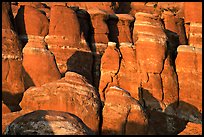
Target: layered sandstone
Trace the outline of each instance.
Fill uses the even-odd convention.
[[[195,48],[188,45],[180,45],[177,50],[178,54],[177,53],[176,63],[175,61],[177,76],[178,74],[179,90],[179,100],[185,101],[185,102],[190,104],[194,106],[201,112],[202,110],[202,67],[202,49],[198,48]]]
[[[64,6],[59,5],[55,6],[51,6],[51,16],[50,20],[49,33],[45,38],[45,40],[48,45],[48,49],[55,55],[56,59],[57,65],[63,77],[66,71],[73,71],[78,73],[84,76],[91,82],[92,82],[92,74],[91,72],[92,68],[91,66],[93,61],[92,56],[90,49],[88,45],[82,41],[81,42],[80,27],[79,22],[76,14],[75,11],[70,8]],[[61,17],[60,19],[59,21],[59,17]]]

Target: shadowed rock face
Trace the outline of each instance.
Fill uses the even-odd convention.
[[[3,2],[2,5],[2,99],[6,105],[11,106],[9,107],[15,106],[13,107],[18,106],[21,100],[22,94],[25,90],[24,87],[22,73],[22,56],[21,49],[22,47],[14,28],[14,21],[13,16],[11,11],[11,7],[10,3],[6,2]]]
[[[99,95],[98,94],[95,90],[92,85],[90,85],[84,77],[76,73],[72,72],[66,72],[65,77],[57,81],[45,84],[40,87],[36,87],[30,88],[26,91],[22,100],[20,104],[23,109],[28,108],[32,110],[44,109],[53,110],[57,110],[62,111],[69,112],[76,115],[77,116],[90,128],[96,133],[97,133],[99,129],[100,113],[101,106],[100,101]],[[53,105],[56,104],[58,105]]]
[[[21,116],[16,119],[9,125],[4,133],[6,135],[93,135],[94,133],[76,116],[72,114],[64,112],[48,110],[38,110],[26,114]]]

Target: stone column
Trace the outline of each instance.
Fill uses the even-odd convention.
[[[22,46],[17,35],[15,31],[14,24],[14,20],[11,9],[11,4],[8,2],[3,2],[2,5],[2,99],[4,103],[8,106],[11,111],[15,111],[19,110],[19,104],[22,98],[22,96],[25,90],[23,81],[22,60],[22,54],[21,50]]]
[[[75,11],[70,8],[64,6],[60,6],[56,5],[58,6],[52,6],[51,9],[51,14],[49,30],[49,34],[45,37],[45,41],[47,42],[49,50],[55,55],[56,59],[57,65],[63,77],[65,73],[67,71],[71,71],[75,72],[84,76],[92,83],[92,68],[93,58],[89,46],[85,43],[81,41],[80,29],[80,25],[76,14]]]
[[[22,6],[19,10],[18,14],[16,16],[16,22],[20,38],[24,43],[26,43],[25,47],[23,49],[23,58],[24,76],[24,80],[26,89],[32,86],[40,86],[46,83],[51,82],[57,80],[61,78],[61,76],[56,64],[54,55],[47,49],[47,45],[44,40],[44,38],[48,33],[49,23],[47,17],[37,9],[32,6],[26,5],[27,6]]]

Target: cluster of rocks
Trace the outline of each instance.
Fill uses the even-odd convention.
[[[202,134],[202,18],[202,2],[2,2],[2,134],[11,135],[92,135],[96,134],[109,135],[141,135],[186,134]]]

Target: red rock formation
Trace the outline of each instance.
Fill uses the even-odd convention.
[[[127,14],[116,14],[116,16],[117,16],[119,20],[117,24],[118,34],[119,34],[118,37],[118,42],[120,43],[124,42],[128,42],[132,43],[132,38],[130,28],[130,22],[131,24],[134,20],[134,19],[131,15]]]
[[[176,73],[172,64],[173,64],[173,62],[171,58],[170,59],[170,55],[167,55],[167,59],[166,57],[164,64],[164,68],[161,74],[162,85],[163,95],[163,103],[167,106],[178,101],[179,97],[179,95],[178,82]]]
[[[16,119],[10,124],[9,125],[4,133],[6,135],[93,135],[93,132],[76,116],[72,114],[64,112],[49,110],[38,110],[26,114],[21,116]]]
[[[11,7],[10,3],[4,2],[2,4],[2,99],[6,105],[10,107],[14,107],[18,105],[21,100],[22,96],[22,93],[25,91],[24,86],[22,74],[22,57],[21,48],[22,48],[19,40],[14,28],[14,21],[13,16],[11,11]],[[13,112],[16,109],[14,108]]]
[[[121,135],[143,135],[147,133],[147,127],[148,123],[146,115],[143,110],[138,101],[131,97],[127,90],[126,91],[118,87],[114,86],[110,87],[108,91],[106,92],[106,96],[105,105],[103,109],[103,119],[102,134]]]
[[[81,42],[80,31],[80,27],[78,19],[76,13],[70,8],[69,8],[62,6],[52,6],[51,10],[51,14],[49,30],[49,34],[45,39],[48,45],[49,50],[51,50],[55,56],[56,58],[57,65],[62,75],[67,71],[73,71],[78,73],[84,76],[91,82],[92,82],[92,63],[93,58],[90,49],[87,44],[82,41]],[[66,18],[67,20],[64,19]]]
[[[120,69],[118,73],[118,82],[121,88],[125,89],[125,90],[129,91],[129,92],[133,98],[138,99],[138,89],[137,85],[139,85],[139,80],[137,76],[136,78],[137,72],[137,70],[135,46],[130,43],[126,42],[128,43],[120,43],[119,50],[120,48],[121,55],[122,57],[121,62]]]
[[[184,5],[184,18],[185,24],[186,34],[187,38],[189,38],[190,24],[193,23],[202,23],[202,14],[200,14],[202,11],[202,3],[200,2],[185,2]]]
[[[99,88],[99,91],[101,99],[103,102],[105,99],[105,93],[108,88],[112,82],[113,83],[117,81],[113,81],[116,79],[117,72],[118,73],[120,63],[119,65],[119,62],[120,54],[116,46],[116,43],[112,42],[109,42],[108,45],[107,49],[106,49],[104,54],[103,55],[101,59],[101,67],[100,65],[101,72]]]
[[[107,25],[105,21],[108,19],[108,14],[105,12],[99,9],[90,9],[89,11],[88,9],[88,13],[90,14],[92,24],[94,31],[94,37],[92,41],[94,42],[92,43],[108,43],[109,39],[108,41],[108,36],[109,30]]]
[[[131,9],[130,13],[133,17],[137,12],[144,12],[154,14],[159,14],[159,11],[156,7],[157,2],[131,2]]]
[[[44,42],[44,38],[39,36],[34,36],[30,37],[29,35],[28,40],[28,42],[24,48],[23,49],[23,61],[24,73],[24,77],[25,85],[26,89],[32,86],[40,86],[46,83],[48,83],[54,81],[55,81],[61,78],[61,75],[58,69],[56,64],[54,55],[46,48],[46,43]]]
[[[3,102],[2,100],[2,114],[10,113],[11,111]]]
[[[38,87],[29,88],[24,94],[24,96],[20,104],[20,105],[23,109],[28,108],[32,110],[37,110],[41,109],[46,110],[55,110],[69,112],[76,115],[77,116],[90,128],[96,133],[98,133],[99,128],[100,114],[100,100],[99,95],[95,90],[92,85],[88,84],[87,80],[82,76],[76,73],[72,72],[68,72],[65,74],[65,78],[63,78],[57,81],[45,84],[43,86],[36,88]],[[57,104],[58,105],[53,105],[53,104]]]
[[[135,16],[137,20],[135,21],[134,28],[133,37],[135,42],[136,48],[136,55],[138,66],[139,72],[146,73],[147,73],[148,78],[146,82],[145,83],[142,76],[141,79],[142,80],[144,84],[144,88],[147,88],[147,90],[155,90],[151,92],[155,94],[152,96],[157,96],[157,100],[162,100],[162,89],[160,73],[162,72],[163,67],[165,58],[166,48],[166,36],[158,19],[154,15],[146,13],[142,13],[140,12],[135,14]]]
[[[29,35],[46,36],[48,34],[48,30],[49,26],[47,17],[43,14],[37,9],[31,6],[27,5],[26,6],[22,6],[19,10],[16,16],[15,21],[17,28],[19,36],[20,35]]]
[[[192,23],[194,22],[190,23],[189,37],[188,44],[191,46],[199,48],[202,48],[202,23]]]
[[[93,67],[92,72],[93,70],[93,84],[98,90],[99,86],[100,79],[101,73],[100,69],[101,61],[101,57],[102,57],[104,53],[106,48],[107,48],[108,44],[98,43],[92,43],[92,53],[94,58]]]
[[[66,2],[67,6],[77,6],[81,9],[89,10],[92,9],[97,9],[107,12],[105,13],[113,14],[114,12],[114,10],[113,10],[116,6],[113,5],[112,2]]]
[[[179,90],[179,100],[183,101],[190,104],[194,106],[201,112],[202,110],[202,58],[202,49],[198,48],[196,48],[186,45],[180,45],[177,50],[178,54],[176,58],[176,63],[175,61],[177,76],[178,74]]]
[[[29,6],[26,5],[25,7],[21,7],[16,17],[16,23],[18,27],[18,31],[22,41],[27,42],[24,48],[23,49],[23,65],[25,73],[24,76],[25,85],[26,89],[30,87],[31,86],[40,86],[46,83],[51,82],[57,80],[61,78],[61,75],[57,67],[54,56],[46,47],[47,46],[45,42],[44,43],[44,38],[48,33],[48,28],[49,26],[47,17],[43,14],[37,9],[33,7]]]

